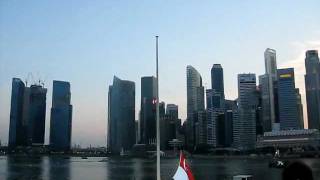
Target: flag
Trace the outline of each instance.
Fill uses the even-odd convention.
[[[180,162],[177,170],[173,178],[175,180],[194,180],[194,177],[192,173],[191,169],[189,165],[186,161],[184,154],[181,151],[180,154]]]

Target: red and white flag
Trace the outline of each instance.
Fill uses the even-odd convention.
[[[173,177],[174,180],[194,180],[194,177],[192,173],[191,169],[189,165],[186,161],[184,154],[181,151],[180,153],[180,162],[177,170],[174,176]]]

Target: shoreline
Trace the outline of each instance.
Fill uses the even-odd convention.
[[[67,158],[73,158],[77,157],[82,158],[116,158],[123,159],[127,158],[134,159],[132,158],[143,159],[154,159],[152,158],[145,157],[127,156],[111,155],[107,156],[99,155],[85,155],[55,154],[35,154],[31,155],[21,154],[1,154],[0,157],[14,157],[31,158],[46,157]],[[274,156],[266,155],[210,155],[194,154],[187,157],[190,159],[272,159],[273,157]],[[320,157],[319,156],[311,157],[306,156],[306,157],[305,157],[298,154],[288,156],[290,155],[280,157],[280,159],[320,159]],[[178,158],[180,157],[173,156],[171,157],[161,157],[161,159],[173,159]]]

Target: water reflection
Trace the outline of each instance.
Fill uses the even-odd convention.
[[[8,156],[7,159],[7,180],[26,179],[43,179],[43,159],[40,157],[31,157],[33,158],[27,157],[20,157]]]
[[[130,180],[143,180],[156,179],[156,159],[119,158],[108,158],[104,161],[100,161],[104,158],[95,158],[91,157],[87,159],[82,159],[79,157],[66,158],[60,157],[19,157],[10,156],[0,159],[0,179],[9,180],[23,179],[60,180],[86,180],[90,179],[95,180],[119,180],[123,179]],[[197,158],[189,159],[193,173],[196,179],[232,179],[232,176],[242,174],[249,174],[254,176],[254,179],[264,180],[265,179],[281,179],[282,169],[269,168],[268,165],[269,160],[261,158],[252,159],[248,158],[214,158],[207,157],[203,158]],[[161,175],[162,179],[171,179],[178,165],[178,159],[161,159]],[[311,167],[313,171],[314,178],[319,180],[320,170],[320,163],[319,159],[299,159]]]
[[[67,180],[72,179],[70,176],[70,158],[54,157],[52,158],[47,158],[48,162],[49,171],[49,175],[48,176],[50,180]]]
[[[140,159],[136,158],[130,159],[131,158],[126,159],[122,158],[111,158],[113,159],[108,159],[106,163],[106,179],[120,179],[141,180],[145,180],[156,179],[156,160],[154,159]],[[178,164],[178,159],[167,159],[161,161],[161,175],[162,179],[171,179],[171,178],[174,174]]]
[[[124,179],[128,178],[127,175],[133,174],[133,162],[129,159],[130,160],[122,159],[115,159],[111,161],[110,161],[107,166],[107,179]]]

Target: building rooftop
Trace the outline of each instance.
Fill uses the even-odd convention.
[[[307,135],[316,133],[320,132],[316,129],[303,129],[299,130],[284,130],[280,131],[266,132],[265,131],[264,136],[282,136],[299,135]]]

